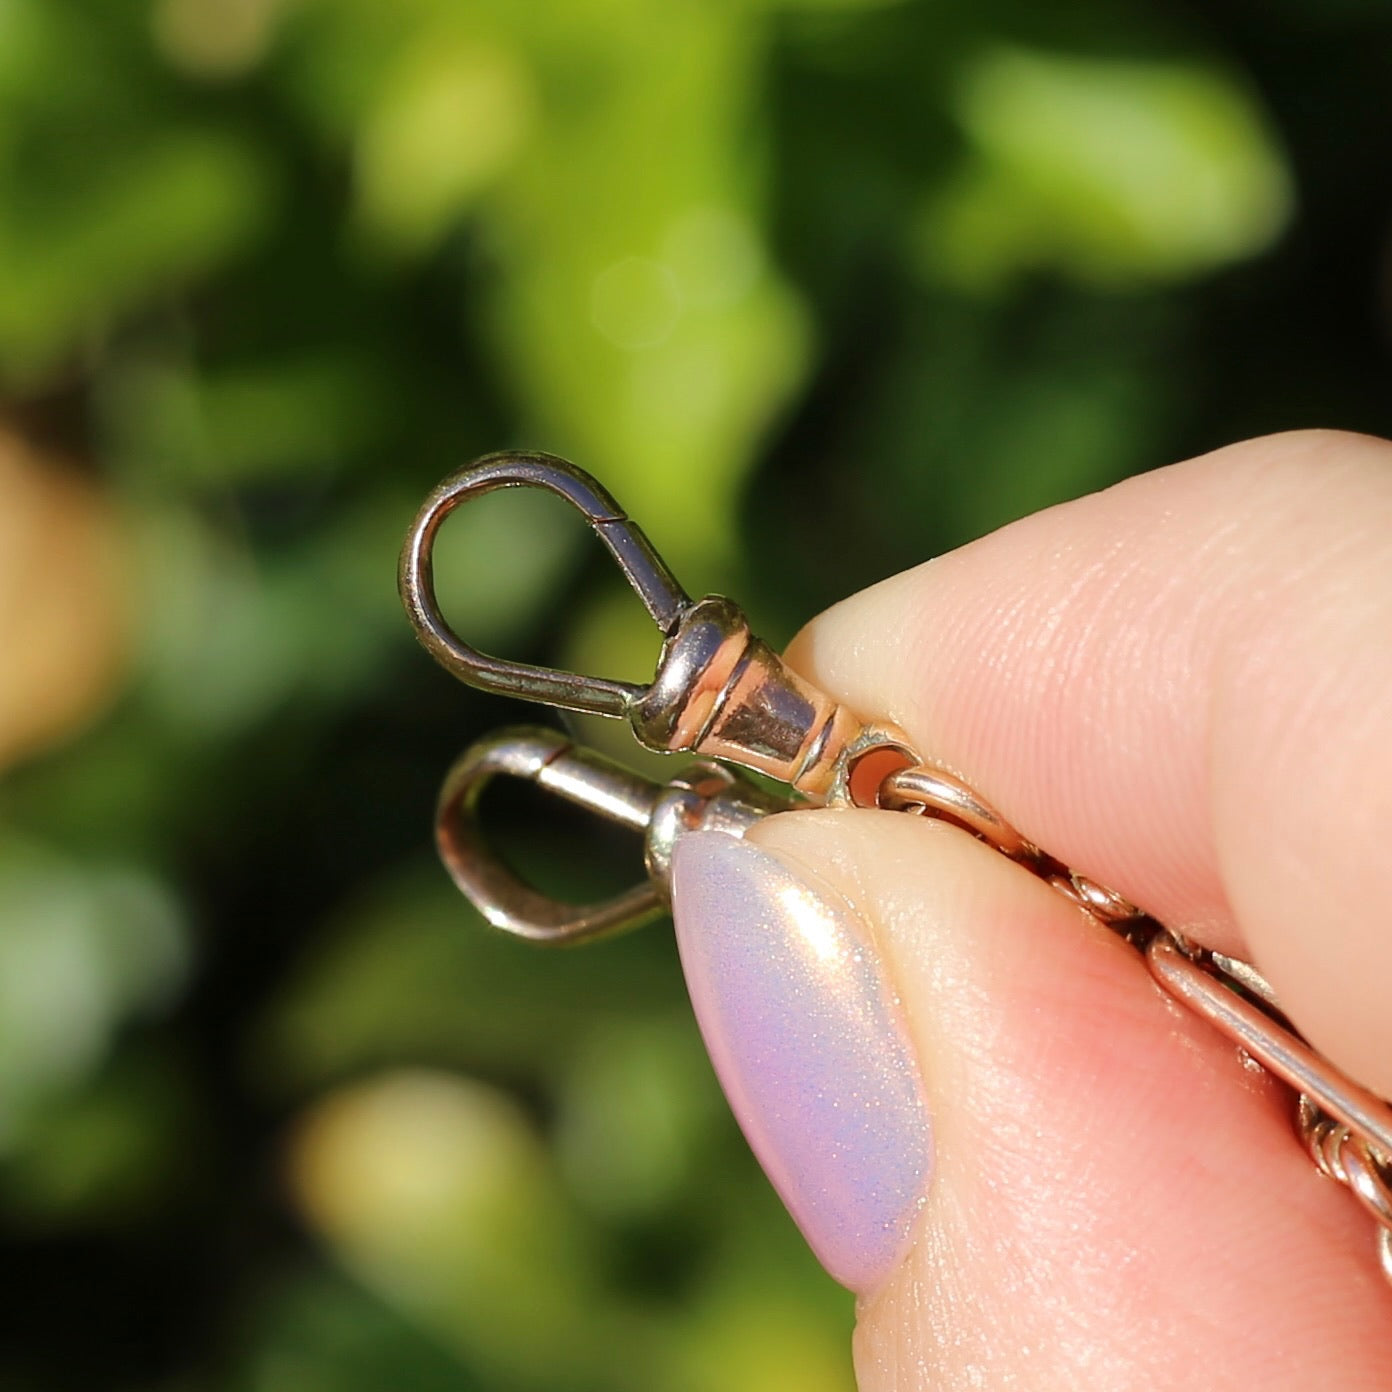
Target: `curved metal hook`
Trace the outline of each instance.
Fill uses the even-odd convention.
[[[864,754],[868,736],[864,722],[788,668],[771,648],[752,634],[744,614],[731,601],[713,595],[693,604],[639,529],[590,474],[550,454],[508,452],[486,456],[448,477],[429,495],[408,533],[400,559],[399,586],[407,614],[425,648],[458,679],[483,690],[581,712],[627,718],[638,740],[650,749],[667,752],[691,750],[756,769],[820,801],[836,795],[851,749]],[[442,616],[433,586],[432,555],[437,530],[451,511],[472,497],[508,486],[538,487],[559,494],[581,513],[615,559],[665,638],[653,681],[640,685],[516,663],[481,653],[459,638]],[[874,731],[869,743],[902,743],[900,737]]]
[[[646,878],[629,890],[597,905],[575,905],[557,901],[523,883],[488,850],[477,823],[476,808],[486,785],[499,774],[523,779],[643,834],[648,828],[661,788],[594,753],[574,747],[563,734],[541,728],[525,727],[501,731],[476,743],[451,767],[441,791],[436,816],[436,838],[441,858],[457,885],[493,926],[543,944],[578,944],[638,927],[664,910],[662,889]]]
[[[669,636],[692,603],[637,525],[630,521],[607,491],[586,472],[566,460],[544,453],[502,452],[485,456],[448,476],[426,500],[411,527],[400,557],[399,586],[404,606],[421,642],[437,661],[460,680],[487,691],[593,714],[622,717],[649,689],[624,682],[564,672],[492,657],[468,645],[451,629],[440,610],[433,586],[433,547],[438,529],[450,512],[468,500],[502,487],[537,487],[560,495],[581,513],[615,559],[661,632]]]
[[[492,925],[535,942],[553,945],[578,944],[638,927],[663,911],[669,902],[671,858],[678,839],[691,832],[708,831],[740,837],[761,818],[790,805],[707,760],[694,761],[663,786],[626,770],[601,754],[576,746],[561,733],[539,727],[518,727],[497,732],[475,744],[454,763],[441,790],[436,819],[436,838],[441,857],[456,883]],[[490,851],[477,823],[478,801],[489,782],[499,775],[518,778],[642,835],[644,878],[632,888],[598,904],[578,905],[554,899],[524,883]]]

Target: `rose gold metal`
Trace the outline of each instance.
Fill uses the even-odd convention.
[[[942,770],[920,763],[890,775],[881,787],[880,806],[893,810],[903,810],[948,821],[963,828],[1010,858],[1031,867],[1044,859],[1042,853],[1015,830],[1003,817],[964,782]]]
[[[477,817],[478,803],[489,782],[501,775],[530,782],[641,833],[651,818],[658,789],[597,755],[575,748],[563,734],[543,729],[501,732],[473,745],[449,770],[440,793],[436,818],[436,838],[439,855],[461,891],[493,926],[540,943],[584,943],[638,926],[663,912],[660,889],[647,881],[604,903],[580,906],[560,902],[527,886],[493,855],[481,833]]]
[[[1183,953],[1165,933],[1158,933],[1147,947],[1147,960],[1154,978],[1171,994],[1215,1026],[1271,1072],[1298,1092],[1309,1104],[1385,1154],[1392,1151],[1392,1110],[1371,1092],[1352,1082],[1294,1033],[1232,987],[1232,981],[1203,959],[1196,960]]]
[[[578,747],[558,732],[533,726],[501,730],[471,746],[449,770],[441,791],[435,820],[438,852],[457,885],[492,926],[541,944],[572,946],[629,931],[666,912],[671,851],[679,836],[695,830],[717,830],[740,836],[761,817],[783,805],[717,764],[698,760],[664,786],[632,773],[598,753]],[[641,835],[645,873],[634,887],[598,904],[577,905],[557,900],[528,886],[494,854],[479,826],[479,802],[488,785],[498,776],[517,778]]]
[[[885,781],[880,804],[947,820],[965,829],[1052,884],[1073,903],[1130,939],[1143,950],[1153,978],[1170,994],[1234,1041],[1246,1066],[1260,1066],[1294,1089],[1299,1099],[1299,1130],[1321,1172],[1347,1186],[1379,1224],[1378,1255],[1384,1273],[1392,1282],[1392,1109],[1384,1100],[1351,1080],[1314,1050],[1286,1023],[1274,991],[1253,966],[1233,957],[1203,951],[1162,927],[1120,894],[1062,865],[1034,846],[963,782],[941,771],[921,766],[892,773]]]
[[[640,741],[653,749],[694,751],[752,769],[788,784],[810,798],[824,800],[834,783],[842,754],[865,728],[851,713],[792,671],[768,645],[753,635],[741,611],[728,600],[713,596],[686,607],[664,649],[652,684],[630,706],[630,720]]]
[[[752,634],[740,608],[720,596],[691,602],[642,532],[595,479],[569,462],[547,454],[506,452],[486,456],[445,479],[427,498],[410,529],[399,560],[399,586],[406,612],[421,642],[444,667],[462,681],[488,691],[588,713],[627,718],[637,738],[652,750],[702,753],[750,768],[787,783],[809,798],[825,801],[835,794],[848,747],[863,739],[866,724],[789,669],[772,649]],[[506,486],[539,488],[558,494],[578,510],[607,547],[666,639],[653,680],[645,686],[511,662],[479,652],[455,634],[440,610],[433,583],[433,549],[441,525],[455,507]]]

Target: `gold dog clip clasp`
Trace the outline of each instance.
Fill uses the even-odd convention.
[[[667,909],[671,852],[680,836],[695,830],[717,830],[740,836],[762,816],[787,806],[716,763],[701,760],[691,764],[666,784],[656,784],[546,728],[520,727],[499,731],[473,744],[449,770],[441,791],[435,820],[438,852],[458,887],[492,925],[532,941],[558,945],[579,944],[639,927]],[[499,775],[520,779],[643,835],[644,875],[637,885],[599,904],[577,905],[554,899],[524,883],[493,853],[478,824],[477,807],[487,785]]]
[[[869,750],[900,746],[894,733],[871,728],[791,671],[769,646],[753,635],[741,609],[723,596],[691,601],[637,525],[628,518],[604,488],[577,466],[549,454],[506,452],[483,457],[446,478],[426,500],[411,527],[401,555],[399,581],[403,603],[422,643],[445,668],[464,682],[484,690],[577,711],[628,719],[639,742],[657,751],[694,751],[754,769],[792,786],[815,802],[846,795],[851,764]],[[442,616],[433,587],[432,552],[438,529],[450,512],[470,499],[502,487],[535,487],[557,493],[577,509],[609,550],[665,638],[655,676],[646,686],[521,664],[483,654],[459,638]],[[917,761],[906,749],[903,763]]]

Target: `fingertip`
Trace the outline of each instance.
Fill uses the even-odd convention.
[[[843,601],[807,625],[788,652],[793,665],[862,715],[899,724],[926,758],[966,779],[1030,839],[1198,942],[1253,960],[1272,982],[1290,1018],[1339,1066],[1382,1093],[1392,1092],[1392,1022],[1381,988],[1392,969],[1392,940],[1383,923],[1392,880],[1382,829],[1392,808],[1386,751],[1392,740],[1392,706],[1377,697],[1392,680],[1392,443],[1321,429],[1247,441],[1039,514]]]
[[[1248,1073],[1229,1044],[1157,991],[1135,951],[1038,880],[955,829],[897,813],[801,812],[769,819],[751,833],[758,846],[827,886],[867,924],[918,1054],[935,1140],[931,1182],[903,1260],[861,1300],[856,1359],[863,1392],[984,1386],[1188,1389],[1202,1367],[1214,1386],[1299,1386],[1312,1368],[1340,1366],[1357,1386],[1390,1354],[1372,1234],[1358,1207],[1316,1174],[1292,1134],[1287,1097],[1268,1078]]]

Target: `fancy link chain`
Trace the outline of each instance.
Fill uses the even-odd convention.
[[[1303,1041],[1287,1022],[1266,982],[1244,963],[1210,953],[1168,929],[1117,892],[1073,870],[1028,841],[966,784],[936,768],[917,764],[889,774],[880,785],[878,801],[882,807],[951,822],[967,830],[1049,884],[1072,903],[1121,936],[1142,954],[1154,979],[1171,994],[1177,994],[1162,964],[1183,960],[1262,1013],[1274,1044],[1303,1047]],[[1326,1111],[1315,1097],[1297,1088],[1296,1129],[1320,1173],[1346,1186],[1378,1224],[1377,1250],[1383,1275],[1392,1283],[1392,1154]],[[1182,1000],[1236,1040],[1243,1060],[1259,1066],[1266,1062],[1249,1035],[1236,1035],[1219,1012],[1207,1010],[1188,993]],[[1152,950],[1158,938],[1162,950]]]

